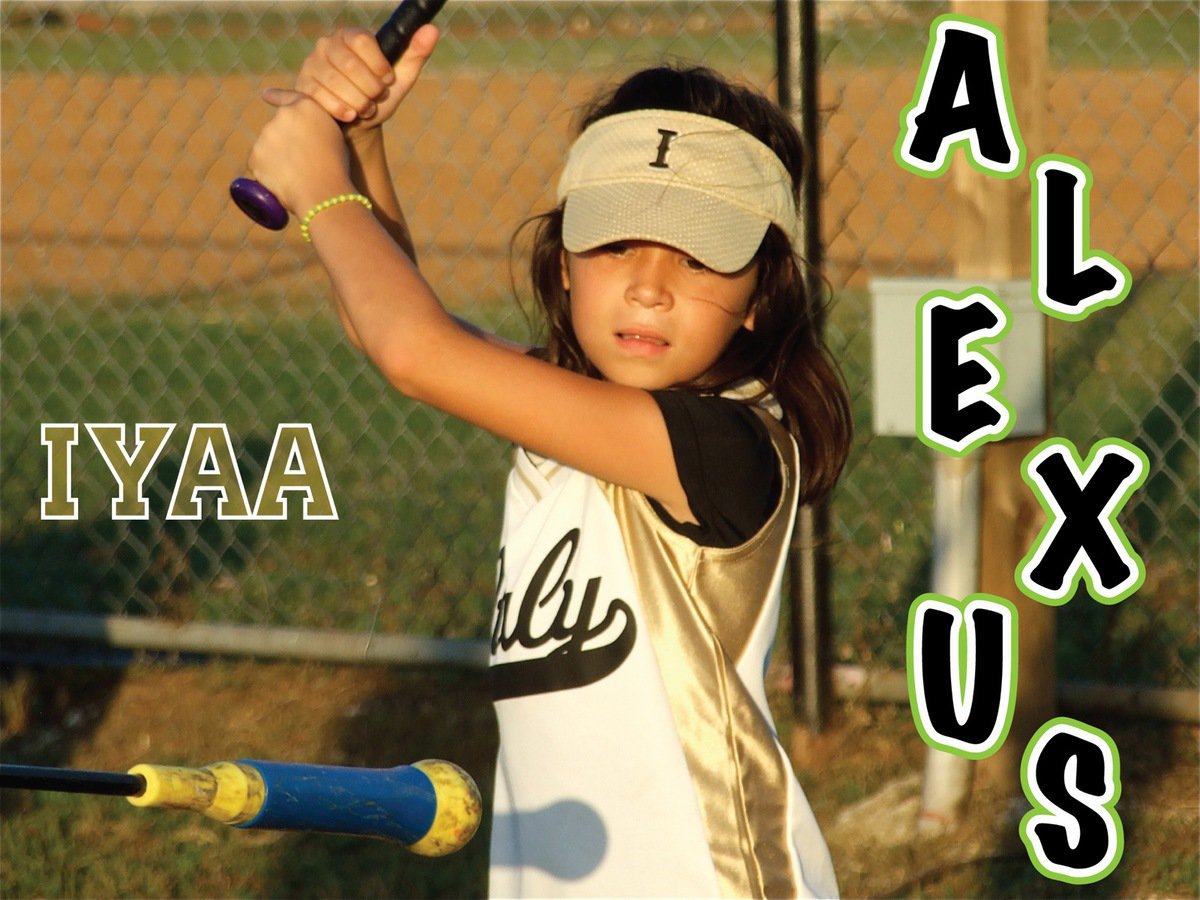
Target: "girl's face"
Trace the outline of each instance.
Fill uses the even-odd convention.
[[[756,284],[757,262],[733,274],[716,273],[682,251],[656,242],[629,240],[577,254],[564,251],[563,284],[569,292],[572,324],[580,346],[591,363],[611,382],[650,390],[667,388],[693,380],[711,369],[740,327],[753,328],[753,314],[747,311]]]

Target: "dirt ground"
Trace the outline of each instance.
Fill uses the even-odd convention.
[[[486,797],[490,791],[495,728],[481,674],[279,663],[215,662],[204,665],[139,664],[123,670],[9,669],[0,678],[3,715],[0,747],[6,761],[122,771],[139,762],[198,765],[222,759],[243,758],[381,766],[435,756],[450,757],[475,774]],[[1194,859],[1200,836],[1197,728],[1140,721],[1089,722],[1110,732],[1121,754],[1122,799],[1118,807],[1126,833],[1124,862],[1105,882],[1078,890],[1037,876],[1016,834],[1020,816],[1029,808],[1022,798],[999,797],[977,788],[968,818],[959,826],[931,840],[913,838],[925,750],[907,708],[895,705],[842,704],[835,710],[830,727],[818,736],[790,728],[787,698],[777,691],[771,698],[782,733],[791,733],[794,766],[830,845],[844,897],[944,896],[973,897],[1069,896],[1188,897],[1200,891]],[[211,841],[212,824],[200,819],[190,840]]]
[[[170,295],[178,291],[243,296],[265,287],[283,294],[322,277],[293,228],[281,237],[249,225],[228,200],[227,185],[242,172],[253,136],[269,112],[256,94],[275,77],[109,76],[15,73],[5,76],[0,124],[4,139],[0,186],[7,303],[35,284],[82,292]],[[548,208],[576,108],[602,83],[597,75],[499,72],[453,76],[434,72],[424,79],[390,128],[393,168],[430,282],[466,297],[495,297],[514,228],[532,212]],[[1029,147],[1029,162],[1049,151],[1074,155],[1094,172],[1092,242],[1132,268],[1193,269],[1196,257],[1197,210],[1196,79],[1182,70],[1075,72],[1057,74],[1046,96],[1045,145]],[[829,69],[822,74],[824,220],[829,268],[850,281],[867,272],[929,268],[948,254],[960,223],[945,194],[947,179],[923,180],[903,171],[891,157],[901,109],[910,101],[916,73],[862,67]]]

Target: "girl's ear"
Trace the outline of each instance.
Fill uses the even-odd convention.
[[[749,331],[754,331],[756,310],[757,304],[753,304],[744,319],[742,327]]]
[[[567,251],[563,248],[560,252],[560,267],[562,284],[564,291],[570,292],[570,282]]]

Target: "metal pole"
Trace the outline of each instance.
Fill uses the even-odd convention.
[[[778,0],[776,7],[777,65],[779,103],[797,125],[806,149],[806,165],[800,188],[800,222],[799,251],[808,265],[803,274],[810,296],[819,296],[822,286],[819,275],[823,260],[820,213],[820,183],[817,64],[819,50],[815,0]],[[803,507],[798,511],[789,570],[790,593],[792,598],[791,639],[793,670],[793,703],[799,721],[815,733],[823,729],[831,687],[828,653],[828,620],[829,564],[825,548],[827,532],[827,508],[822,505]],[[819,334],[824,328],[823,316],[819,311],[812,324]]]
[[[90,615],[5,607],[0,613],[0,634],[6,642],[5,651],[12,651],[16,638],[27,637],[59,641],[95,643],[107,647],[185,653],[236,655],[257,658],[299,659],[352,664],[438,665],[485,670],[489,662],[487,640],[447,639],[401,635],[371,635],[341,631],[212,623],[175,624],[135,617]]]

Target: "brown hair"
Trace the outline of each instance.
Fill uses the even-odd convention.
[[[713,368],[694,381],[674,388],[715,395],[748,378],[758,378],[784,409],[783,423],[798,442],[801,463],[800,486],[802,502],[815,502],[832,489],[846,460],[853,430],[849,398],[842,375],[814,325],[819,299],[810,297],[801,274],[804,263],[783,231],[771,224],[756,255],[757,281],[750,307],[755,313],[754,330],[739,330]],[[607,116],[639,109],[681,110],[724,120],[753,135],[774,151],[791,175],[796,195],[804,162],[803,141],[781,108],[753,90],[731,84],[710,69],[661,67],[640,71],[583,110],[578,131]],[[579,346],[571,323],[569,299],[561,282],[562,206],[525,224],[536,223],[531,264],[532,289],[547,322],[547,360],[571,371],[600,377]]]

